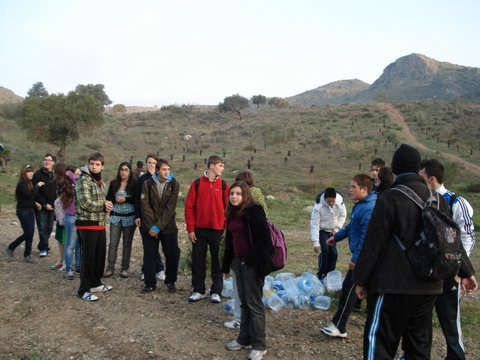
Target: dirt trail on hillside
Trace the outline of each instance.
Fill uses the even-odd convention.
[[[393,121],[401,127],[403,136],[411,145],[416,146],[420,150],[431,152],[435,152],[434,150],[429,148],[423,144],[419,142],[410,130],[401,112],[391,104],[387,103],[379,103],[378,106],[381,109],[387,112]],[[462,164],[466,168],[471,171],[477,174],[480,174],[480,166],[472,163],[457,156],[453,154],[449,153],[441,152],[442,156],[453,162]]]

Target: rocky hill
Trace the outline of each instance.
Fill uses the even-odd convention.
[[[23,98],[17,95],[12,91],[4,87],[0,86],[0,104],[14,103],[18,103],[22,101],[24,99]]]
[[[480,68],[462,66],[445,62],[441,62],[420,54],[412,54],[400,58],[385,68],[382,75],[371,85],[363,89],[359,86],[344,86],[343,91],[337,93],[330,91],[326,92],[320,90],[334,88],[345,81],[338,81],[292,97],[288,99],[291,103],[307,105],[338,104],[349,102],[354,103],[395,102],[414,101],[452,101],[459,100],[480,103]],[[367,84],[357,80],[346,80],[346,84]]]

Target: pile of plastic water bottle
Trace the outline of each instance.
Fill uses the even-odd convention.
[[[296,277],[293,273],[284,272],[276,274],[275,277],[269,276],[266,277],[263,289],[263,302],[265,306],[276,312],[283,308],[294,309],[309,309],[328,310],[331,304],[331,297],[325,295],[326,292],[330,293],[334,293],[341,290],[343,278],[340,271],[334,270],[328,274],[321,282],[316,275],[309,272],[305,272],[300,276]],[[222,296],[231,298],[226,303],[224,308],[227,313],[233,313],[236,304],[233,295],[233,277],[224,281],[224,288],[222,292]]]

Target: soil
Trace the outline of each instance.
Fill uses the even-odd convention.
[[[213,304],[207,299],[193,304],[186,302],[190,291],[190,275],[181,273],[177,283],[178,293],[171,294],[160,284],[155,292],[147,294],[140,293],[143,283],[139,280],[142,251],[141,242],[137,231],[132,254],[130,278],[124,280],[118,276],[118,270],[112,278],[104,279],[105,283],[113,286],[113,290],[99,295],[99,300],[93,303],[80,300],[76,294],[79,284],[78,273],[73,281],[66,280],[65,273],[52,270],[50,266],[55,263],[58,252],[52,235],[50,244],[52,251],[47,258],[38,258],[34,249],[35,264],[23,263],[23,247],[16,248],[14,260],[8,261],[3,250],[21,231],[14,210],[3,207],[0,213],[1,254],[0,259],[0,359],[243,359],[247,359],[248,351],[228,352],[224,346],[226,342],[236,338],[237,330],[224,329],[223,322],[228,319],[223,310],[223,304]],[[319,328],[329,323],[334,311],[281,309],[278,313],[267,310],[267,342],[268,352],[264,359],[360,359],[362,352],[362,336],[365,313],[352,313],[348,325],[348,339],[333,339],[319,334]],[[446,355],[442,334],[436,329],[434,333],[432,359],[441,359]],[[466,339],[466,345],[469,351],[469,358],[480,358],[480,345],[472,339]],[[187,243],[181,244],[183,256],[187,253]],[[35,249],[39,238],[35,235],[33,247]]]

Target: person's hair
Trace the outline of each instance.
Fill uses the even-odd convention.
[[[384,160],[380,158],[376,158],[371,161],[371,166],[376,166],[381,167],[379,168],[385,167],[386,164]]]
[[[25,182],[28,189],[31,190],[33,187],[32,181],[27,178],[26,173],[29,172],[33,172],[33,168],[31,165],[27,165],[23,167],[22,167],[20,171],[19,178],[19,183],[21,182]]]
[[[67,167],[66,165],[66,170],[71,171],[69,172],[75,173],[78,168],[77,166],[72,165],[68,165]]]
[[[145,161],[146,163],[148,160],[148,158],[151,158],[156,159],[154,160],[158,162],[158,158],[156,154],[150,153],[151,154],[147,154]]]
[[[245,170],[238,173],[235,178],[235,181],[244,181],[249,187],[253,187],[254,185],[254,180],[252,172],[249,170]]]
[[[434,159],[424,159],[426,160],[422,160],[420,165],[420,169],[424,169],[424,170],[428,177],[435,177],[437,181],[439,184],[443,184],[444,178],[444,166],[438,160]]]
[[[104,164],[104,156],[99,152],[93,152],[88,158],[88,163],[93,160],[94,161],[100,161],[103,166]]]
[[[331,198],[336,198],[336,196],[337,194],[335,189],[331,187],[329,187],[325,189],[324,194],[324,199]]]
[[[365,174],[357,174],[351,179],[354,181],[358,184],[359,187],[363,187],[367,188],[367,192],[370,193],[372,190],[373,186],[373,182],[370,176]]]
[[[210,155],[207,161],[207,168],[210,168],[210,165],[215,165],[219,163],[224,163],[224,159],[221,157],[217,155]]]
[[[50,153],[46,153],[43,157],[44,160],[46,157],[51,157],[54,163],[55,161],[56,163],[56,156]]]
[[[121,183],[120,170],[123,167],[128,167],[129,171],[129,176],[127,182],[127,184],[125,190],[128,194],[132,196],[135,185],[135,180],[134,180],[131,166],[130,162],[124,161],[119,164],[116,177],[111,183],[112,189],[114,194],[117,192],[120,187]]]
[[[136,167],[139,168],[143,168],[144,164],[144,162],[140,160],[136,162]]]
[[[157,170],[159,170],[163,164],[165,164],[170,167],[170,163],[165,159],[160,158],[157,160],[156,169]]]
[[[230,186],[230,191],[237,187],[241,189],[242,197],[242,203],[237,206],[232,206],[229,200],[226,212],[227,221],[229,220],[243,216],[245,209],[251,205],[254,201],[252,196],[250,190],[249,186],[243,181],[237,181]]]
[[[74,196],[74,189],[71,180],[66,176],[65,172],[67,168],[64,163],[55,163],[53,167],[54,181],[56,185],[58,196],[61,202],[64,209],[68,207]]]
[[[392,185],[394,182],[394,176],[391,168],[389,167],[382,167],[379,171],[378,176],[379,181],[380,179],[381,184],[390,185]]]

